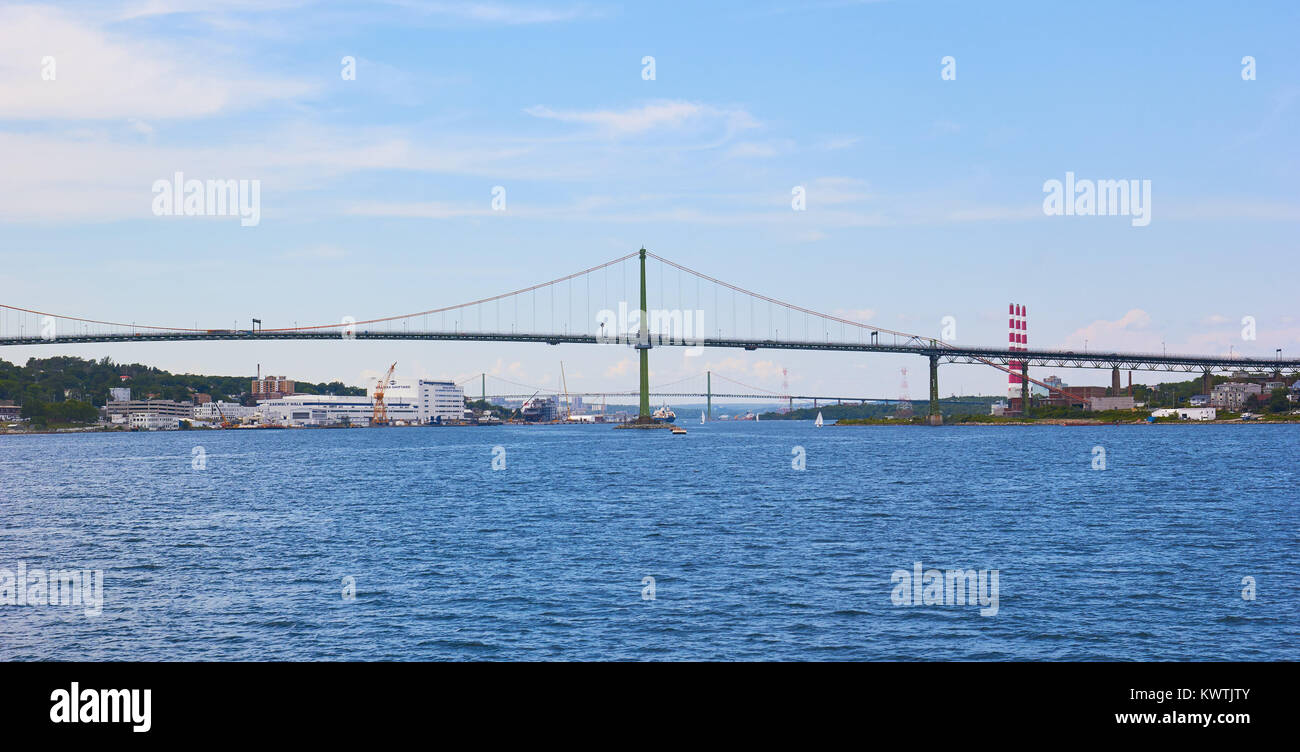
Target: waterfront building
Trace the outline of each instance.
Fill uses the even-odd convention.
[[[228,420],[235,422],[252,416],[258,411],[260,407],[245,406],[241,404],[222,401],[197,404],[192,410],[193,417],[197,420],[206,421],[221,421],[223,417]]]
[[[1107,388],[1098,386],[1070,386],[1063,385],[1052,388],[1045,401],[1045,405],[1057,407],[1070,407],[1077,406],[1086,408],[1091,399],[1107,397]]]
[[[1205,407],[1200,408],[1178,408],[1174,409],[1170,408],[1156,410],[1152,412],[1152,417],[1172,417],[1176,416],[1184,420],[1210,421],[1215,420],[1217,416],[1217,412],[1215,408]]]
[[[133,413],[128,416],[128,423],[131,428],[137,430],[177,430],[179,426],[179,418],[173,416],[156,413]]]
[[[189,420],[193,418],[193,403],[161,399],[148,399],[144,400],[109,401],[101,411],[102,416],[111,422],[123,422],[119,420],[115,420],[115,416],[124,416],[128,419],[134,415],[157,415],[180,420]]]
[[[1130,396],[1102,396],[1089,398],[1088,403],[1088,410],[1093,411],[1118,410],[1131,410],[1135,408],[1134,398]]]
[[[453,382],[422,379],[392,379],[385,388],[385,404],[389,405],[396,401],[415,405],[417,410],[415,420],[421,423],[439,423],[459,421],[465,419],[465,398],[464,389]],[[368,398],[374,400],[374,386],[368,388]]]
[[[1210,396],[1210,406],[1236,412],[1242,411],[1250,395],[1262,396],[1262,387],[1259,383],[1236,382],[1225,382],[1214,387]]]
[[[373,400],[367,396],[317,395],[298,394],[260,401],[257,407],[264,422],[293,426],[320,426],[337,425],[368,426],[373,415]],[[419,411],[414,403],[403,398],[394,398],[386,395],[385,404],[389,420],[394,423],[419,423]]]

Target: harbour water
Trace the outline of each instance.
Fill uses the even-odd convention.
[[[103,610],[97,617],[71,605],[0,605],[0,660],[1300,660],[1300,514],[1297,510],[1300,426],[837,427],[782,421],[694,424],[686,436],[588,426],[181,432],[0,437],[0,568],[103,570]],[[981,605],[898,605],[894,572],[911,572],[918,561],[927,570],[998,570],[996,615],[982,615]],[[1243,599],[1244,578],[1253,578],[1255,600]]]

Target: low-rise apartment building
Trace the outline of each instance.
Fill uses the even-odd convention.
[[[1210,406],[1234,412],[1239,412],[1243,410],[1250,395],[1262,396],[1263,392],[1260,384],[1244,382],[1226,382],[1215,386],[1210,396]]]

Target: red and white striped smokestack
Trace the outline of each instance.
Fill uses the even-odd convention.
[[[1023,351],[1027,349],[1027,322],[1026,307],[1012,302],[1009,306],[1009,320],[1008,351]],[[1021,368],[1021,363],[1017,361],[1009,361],[1008,366],[1017,373],[1008,374],[1008,392],[1010,397],[1019,397],[1022,379],[1018,372]]]

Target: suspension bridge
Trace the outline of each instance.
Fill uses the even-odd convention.
[[[387,340],[527,342],[631,347],[639,354],[639,421],[650,422],[649,351],[661,347],[760,349],[908,354],[927,359],[929,365],[929,421],[940,423],[938,367],[943,363],[980,364],[1021,377],[1021,403],[1028,406],[1030,385],[1049,386],[1029,376],[1031,367],[1111,369],[1117,384],[1120,369],[1201,373],[1208,385],[1214,371],[1237,371],[1263,375],[1300,370],[1300,360],[1160,353],[1104,352],[957,346],[939,339],[889,329],[817,311],[745,289],[642,249],[590,268],[521,289],[450,306],[363,320],[343,316],[339,321],[287,327],[263,327],[260,319],[251,319],[248,327],[210,328],[169,326],[97,319],[0,304],[0,347],[60,344],[232,340]],[[653,309],[649,304],[649,278],[658,273]]]

